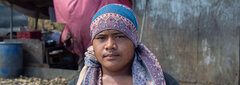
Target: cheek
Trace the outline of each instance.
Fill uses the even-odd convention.
[[[99,59],[100,61],[100,58],[102,54],[103,48],[102,50],[101,44],[94,42],[93,43],[94,52],[98,61]]]
[[[123,56],[127,56],[124,58],[131,59],[132,59],[134,55],[134,53],[135,49],[134,51],[135,48],[132,42],[130,41],[123,43],[120,45],[119,44],[119,48],[120,48],[123,55]]]

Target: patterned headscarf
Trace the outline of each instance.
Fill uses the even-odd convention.
[[[119,31],[126,35],[133,43],[135,46],[135,54],[132,66],[132,76],[133,84],[136,85],[166,85],[163,73],[160,65],[154,54],[145,46],[137,41],[138,39],[137,31],[138,27],[137,26],[137,22],[133,11],[129,8],[123,5],[117,4],[110,4],[101,8],[95,15],[92,20],[91,27],[91,33],[92,41],[96,35],[101,32],[105,30],[111,29]],[[102,76],[101,67],[100,63],[97,60],[93,50],[93,49],[92,45],[85,54],[86,55],[85,60],[85,65],[82,70],[79,77],[78,84],[79,85],[93,85],[102,84],[101,81]]]

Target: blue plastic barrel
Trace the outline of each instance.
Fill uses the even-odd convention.
[[[22,44],[20,43],[16,43],[4,42],[0,42],[0,78],[14,78],[19,76],[22,72],[23,61],[22,52]]]

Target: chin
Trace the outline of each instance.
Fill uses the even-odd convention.
[[[120,64],[106,64],[108,65],[104,65],[103,67],[109,70],[114,71],[118,71],[119,70],[121,66],[117,66]]]

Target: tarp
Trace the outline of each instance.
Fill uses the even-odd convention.
[[[67,48],[74,53],[81,57],[83,57],[83,55],[84,53],[91,44],[90,37],[90,26],[91,20],[93,16],[97,11],[97,10],[103,6],[108,4],[113,3],[123,4],[128,6],[131,7],[131,0],[54,0],[54,4],[57,21],[57,22],[62,23],[66,23],[66,25],[62,33],[61,38],[61,42],[65,42],[63,41],[66,40],[68,33],[69,32],[72,38],[72,42],[70,46],[68,47]]]
[[[52,6],[53,8],[53,0],[0,0],[1,3],[10,7],[10,3],[11,4],[13,5],[13,9],[17,10],[17,11],[22,13],[28,16],[35,17],[36,17],[37,13],[39,17],[39,18],[48,19],[49,19],[49,17],[48,8]]]
[[[0,3],[0,29],[4,28],[8,29],[10,25],[11,9],[8,7]],[[25,17],[24,14],[18,12],[14,10],[13,11],[13,24],[14,22],[13,27],[27,26],[28,22],[26,15]]]

